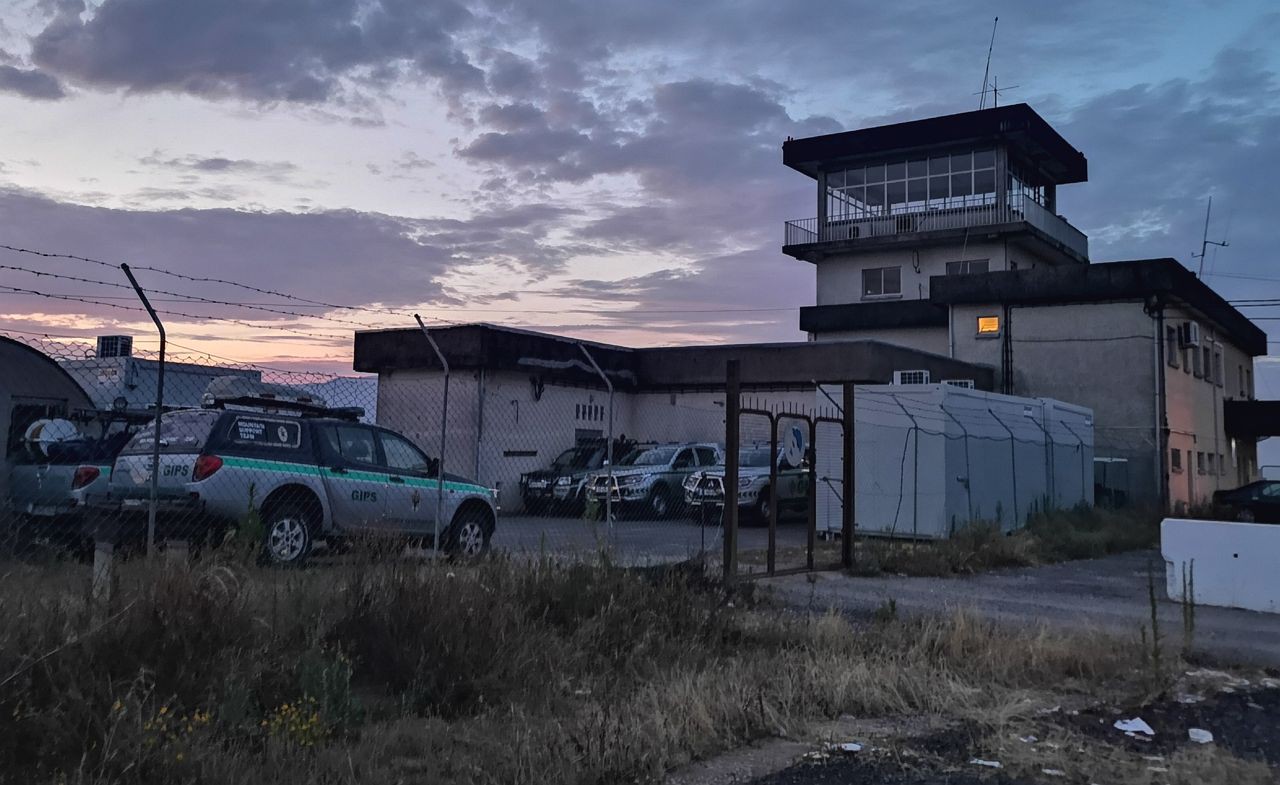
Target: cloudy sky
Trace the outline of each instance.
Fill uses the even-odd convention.
[[[976,108],[992,17],[1001,16],[992,71],[1010,90],[1001,101],[1028,101],[1090,159],[1091,182],[1060,191],[1060,210],[1090,236],[1094,260],[1171,256],[1193,265],[1208,195],[1214,195],[1213,237],[1228,237],[1231,247],[1210,252],[1208,282],[1230,299],[1280,296],[1272,230],[1280,197],[1280,15],[1272,2],[780,3],[775,0],[609,2],[605,0],[223,0],[195,3],[173,0],[0,0],[0,243],[252,284],[260,293],[141,270],[178,343],[241,359],[349,370],[352,329],[361,324],[408,326],[415,308],[442,320],[506,323],[631,344],[799,338],[796,307],[813,301],[812,267],[780,254],[783,221],[812,214],[812,182],[781,165],[780,144],[787,138]],[[0,326],[67,335],[152,331],[134,304],[118,270],[0,251]],[[115,284],[37,277],[29,269]],[[246,303],[241,309],[192,300],[191,296]],[[1280,308],[1260,308],[1250,315],[1280,318]],[[369,307],[367,311],[329,309],[320,303]],[[1280,322],[1259,321],[1279,340]],[[31,291],[97,301],[44,298]]]

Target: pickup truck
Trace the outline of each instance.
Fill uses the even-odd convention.
[[[293,566],[305,562],[318,539],[332,547],[351,537],[385,537],[433,544],[438,529],[443,550],[466,557],[480,556],[487,549],[497,521],[496,491],[455,475],[438,476],[438,464],[403,435],[359,421],[362,411],[244,396],[229,403],[212,400],[208,408],[180,410],[165,414],[161,422],[156,537],[215,546],[253,510],[263,526],[262,562]],[[157,434],[154,423],[139,431],[115,461],[107,494],[92,503],[99,514],[117,523],[117,538],[136,539],[144,530],[151,504],[151,478]]]
[[[85,516],[84,493],[104,493],[108,485],[114,460],[140,424],[150,419],[151,414],[114,411],[88,413],[76,418],[76,422],[65,420],[39,421],[26,430],[21,451],[11,459],[9,471],[9,505],[12,545],[16,548],[25,547],[38,540],[74,550],[83,545]]]
[[[770,500],[770,451],[768,447],[743,448],[739,453],[739,471],[738,504],[741,511],[748,514],[758,522],[767,523],[771,517]],[[685,500],[695,518],[701,517],[703,507],[719,512],[725,501],[724,477],[726,467],[722,464],[690,475],[683,485]],[[791,467],[780,450],[774,458],[777,464],[777,499],[779,516],[785,513],[802,511],[807,508],[809,473],[807,467]]]

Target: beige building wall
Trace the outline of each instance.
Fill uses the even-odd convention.
[[[816,263],[816,305],[923,299],[929,298],[929,277],[945,275],[947,263],[956,261],[987,262],[991,272],[1015,269],[1033,269],[1049,262],[1024,246],[1002,240],[997,241],[981,240],[974,237],[967,243],[856,252],[826,257]],[[899,267],[901,275],[901,293],[896,295],[863,296],[862,270],[883,267]]]
[[[1169,465],[1171,499],[1186,504],[1203,504],[1210,501],[1213,491],[1237,487],[1256,478],[1256,442],[1229,439],[1223,430],[1222,403],[1225,399],[1252,398],[1252,359],[1228,342],[1226,338],[1201,321],[1200,347],[1180,347],[1166,335],[1165,368],[1169,438],[1167,461]],[[1165,326],[1175,328],[1189,321],[1196,321],[1196,315],[1186,309],[1166,308]]]

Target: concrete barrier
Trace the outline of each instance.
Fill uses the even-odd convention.
[[[1166,564],[1167,594],[1170,600],[1182,602],[1186,591],[1191,594],[1195,604],[1246,609],[1270,613],[1280,613],[1280,544],[1280,525],[1170,518],[1163,521],[1161,527],[1161,551]]]

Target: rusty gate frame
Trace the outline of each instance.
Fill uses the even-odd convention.
[[[766,577],[815,571],[817,499],[817,471],[816,448],[818,423],[831,423],[841,427],[843,449],[841,517],[841,569],[851,569],[854,564],[854,536],[856,529],[853,489],[855,485],[854,446],[854,404],[855,388],[852,382],[842,382],[844,406],[840,407],[840,417],[832,417],[741,406],[741,381],[739,360],[731,359],[727,363],[726,386],[726,417],[724,497],[722,516],[724,532],[723,568],[725,581],[732,581],[739,578]],[[739,514],[738,496],[739,478],[740,425],[742,414],[767,417],[770,428],[770,510],[766,566],[764,576],[739,576],[737,569]],[[776,545],[778,510],[777,487],[778,424],[783,419],[808,423],[810,448],[814,453],[808,468],[806,527],[806,566],[778,571],[776,568]]]

